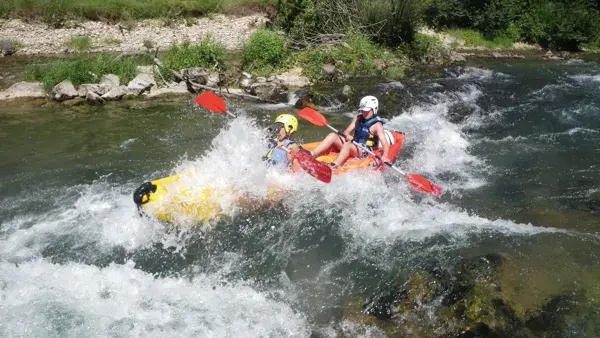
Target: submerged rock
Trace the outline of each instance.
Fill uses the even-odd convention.
[[[356,302],[352,302],[347,306],[342,320],[375,327],[384,332],[389,336],[417,336],[508,337],[512,336],[531,337],[571,332],[575,323],[580,328],[586,328],[600,318],[593,309],[600,304],[600,287],[594,293],[579,291],[556,295],[547,300],[536,309],[520,304],[521,299],[508,297],[506,288],[511,288],[502,277],[504,267],[511,261],[508,257],[497,254],[487,255],[461,261],[456,266],[449,268],[436,267],[415,273],[405,282],[401,284],[382,283],[383,287],[379,290],[361,306]],[[588,314],[586,318],[581,318],[582,313]]]

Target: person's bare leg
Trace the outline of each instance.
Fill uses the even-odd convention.
[[[350,156],[355,157],[359,156],[359,153],[357,148],[354,144],[350,142],[346,142],[343,146],[337,158],[333,163],[337,166],[341,166]]]
[[[334,145],[339,149],[343,148],[343,143],[340,136],[335,133],[330,133],[311,153],[312,156],[318,156],[323,152],[328,149],[333,145]]]

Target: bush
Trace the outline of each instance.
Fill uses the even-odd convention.
[[[442,43],[435,37],[423,34],[417,34],[413,42],[411,43],[403,44],[399,46],[400,50],[413,60],[423,63],[428,63],[438,57],[437,55],[443,48]]]
[[[322,75],[323,65],[327,63],[334,64],[345,73],[353,76],[370,75],[378,73],[381,75],[388,76],[393,72],[393,77],[397,78],[402,76],[404,70],[408,64],[407,58],[400,54],[395,54],[390,50],[379,45],[372,43],[367,37],[361,36],[350,36],[343,44],[326,47],[311,48],[294,54],[292,62],[297,64],[303,67],[305,74],[313,79],[320,79]],[[380,71],[377,66],[377,61],[385,61],[387,69]]]
[[[264,72],[268,69],[272,70],[280,66],[280,65],[286,56],[286,43],[284,37],[272,31],[264,30],[258,30],[250,37],[243,49],[242,55],[243,59],[242,61],[244,69],[253,70],[258,70]]]
[[[541,44],[545,48],[564,50],[573,50],[578,49],[581,44],[591,43],[599,38],[600,28],[600,15],[598,8],[600,4],[596,4],[590,0],[569,0],[548,2],[540,0],[532,0],[532,6],[530,10],[521,17],[518,23],[521,29],[521,34],[524,40]]]
[[[430,25],[439,29],[457,28],[470,29],[482,33],[483,39],[504,45],[519,40],[540,44],[544,47],[554,49],[578,49],[580,45],[597,41],[600,33],[600,3],[596,0],[484,0],[480,1],[462,0],[433,0],[425,12],[425,21]]]
[[[293,39],[301,45],[309,45],[314,38],[321,34],[357,34],[369,37],[374,41],[390,46],[394,46],[404,42],[411,42],[421,19],[426,1],[418,0],[338,0],[324,1],[302,0],[280,0],[277,22]]]
[[[50,91],[53,86],[64,80],[68,80],[72,82],[74,86],[84,83],[94,83],[98,81],[100,76],[104,74],[114,74],[119,76],[122,83],[127,83],[135,77],[136,73],[136,67],[139,65],[148,65],[153,63],[151,57],[131,57],[127,58],[122,61],[116,61],[113,56],[107,55],[102,55],[95,57],[88,57],[76,60],[68,60],[54,61],[47,63],[37,63],[29,65],[25,68],[23,75],[25,80],[30,81],[42,82],[46,90]]]
[[[226,68],[227,51],[223,45],[213,40],[210,36],[206,36],[199,45],[186,44],[180,45],[173,45],[167,50],[164,56],[164,65],[166,69],[179,71],[181,69],[194,67],[215,68],[221,70]]]

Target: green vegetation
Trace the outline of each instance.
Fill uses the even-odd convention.
[[[513,47],[514,41],[516,41],[505,35],[499,36],[495,36],[490,39],[486,38],[483,33],[470,29],[451,29],[445,32],[460,40],[464,41],[465,46],[470,47],[502,48],[506,48],[507,49]]]
[[[378,74],[395,78],[403,76],[404,70],[408,65],[408,61],[405,56],[400,53],[395,53],[391,50],[380,45],[375,44],[365,37],[357,34],[346,39],[344,43],[326,47],[310,48],[293,54],[289,62],[303,67],[305,72],[309,77],[317,79],[321,77],[323,64],[333,64],[345,73],[354,76]]]
[[[76,86],[83,83],[94,83],[98,81],[101,75],[108,74],[114,74],[119,76],[122,83],[127,83],[135,77],[136,73],[136,67],[139,65],[151,65],[153,60],[149,57],[130,57],[120,61],[116,61],[114,57],[109,55],[101,55],[94,57],[90,57],[74,60],[68,60],[54,61],[47,63],[36,63],[27,66],[23,74],[23,78],[28,81],[42,82],[46,90],[50,91],[53,86],[64,80],[70,80]]]
[[[242,52],[242,65],[246,70],[253,71],[262,75],[267,74],[278,68],[282,63],[286,57],[287,51],[285,37],[272,31],[264,30],[258,30],[251,36],[245,45]]]
[[[299,45],[309,45],[321,34],[335,35],[340,34],[357,34],[369,37],[375,42],[390,46],[413,41],[417,27],[421,22],[427,1],[417,0],[339,0],[323,1],[301,0],[280,0],[277,22]]]
[[[74,36],[70,38],[70,39],[67,43],[67,47],[72,50],[81,51],[85,51],[90,49],[91,47],[91,41],[90,37],[86,36]]]
[[[161,18],[178,18],[188,16],[197,16],[215,12],[226,12],[240,6],[258,6],[258,8],[275,5],[277,0],[38,0],[34,1],[28,0],[2,0],[0,4],[0,17],[40,18],[44,21],[55,26],[62,26],[67,19],[111,20]]]
[[[209,69],[217,69],[222,70],[226,68],[227,52],[223,45],[213,40],[210,36],[206,36],[201,43],[197,45],[187,44],[171,46],[166,52],[164,56],[164,64],[166,69],[178,71],[184,68],[197,67],[203,67]]]
[[[600,41],[600,3],[596,0],[488,0],[478,1],[456,0],[433,0],[425,12],[425,20],[429,25],[439,29],[449,29],[458,28],[474,30],[481,33],[482,38],[469,34],[469,39],[478,45],[489,46],[484,40],[491,41],[491,45],[505,45],[509,42],[520,41],[539,44],[546,48],[562,50],[575,50],[584,45],[597,45]]]

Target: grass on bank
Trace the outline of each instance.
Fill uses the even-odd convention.
[[[110,20],[162,18],[178,18],[188,16],[199,16],[212,13],[233,11],[237,7],[252,7],[275,6],[278,0],[34,0],[1,0],[0,5],[0,17],[5,18],[11,17],[26,18],[38,18],[55,26],[60,26],[63,21],[69,19]]]
[[[343,44],[326,47],[313,48],[301,51],[293,54],[288,62],[302,67],[306,75],[311,78],[320,78],[323,70],[323,64],[333,64],[345,73],[352,76],[381,75],[396,79],[403,77],[409,63],[408,58],[401,52],[397,50],[396,51],[383,47],[372,42],[368,38],[361,36],[349,36]],[[382,71],[377,63],[385,63]]]
[[[69,80],[76,86],[85,83],[97,83],[102,75],[107,74],[114,74],[119,76],[122,84],[126,84],[136,76],[136,67],[140,65],[149,65],[153,64],[152,58],[143,56],[137,57],[128,57],[121,61],[116,61],[114,56],[105,54],[93,57],[89,57],[73,60],[62,60],[43,63],[34,63],[26,67],[22,76],[27,81],[42,82],[46,91],[50,91],[53,86],[64,80]]]
[[[162,75],[169,80],[173,77],[173,70],[178,72],[185,68],[202,67],[210,71],[228,72],[235,75],[237,71],[245,70],[262,76],[281,73],[290,68],[298,66],[303,68],[305,75],[318,82],[323,76],[323,64],[332,64],[349,76],[362,76],[381,75],[395,79],[402,78],[409,64],[407,53],[399,49],[394,50],[372,43],[368,38],[361,36],[349,36],[344,43],[327,47],[318,47],[291,53],[286,47],[284,38],[275,33],[259,30],[250,39],[241,52],[242,63],[236,62],[240,55],[226,50],[223,45],[206,36],[200,44],[185,44],[171,46],[160,58],[164,65]],[[84,57],[73,60],[62,60],[28,65],[23,74],[24,80],[42,82],[46,90],[50,91],[53,86],[64,80],[69,80],[76,86],[85,83],[96,83],[103,74],[114,74],[119,76],[124,85],[136,76],[136,66],[153,64],[152,53],[145,56],[125,58],[121,61],[116,61],[114,55],[105,54]]]
[[[91,49],[92,43],[91,45],[91,40],[89,36],[72,36],[67,43],[67,47],[72,50],[79,51],[86,51],[90,49]]]
[[[500,48],[508,49],[513,47],[514,43],[513,39],[509,37],[505,36],[497,36],[491,39],[486,39],[481,32],[470,29],[451,29],[444,32],[453,37],[457,39],[464,41],[464,47],[484,47],[492,49],[502,49]]]

